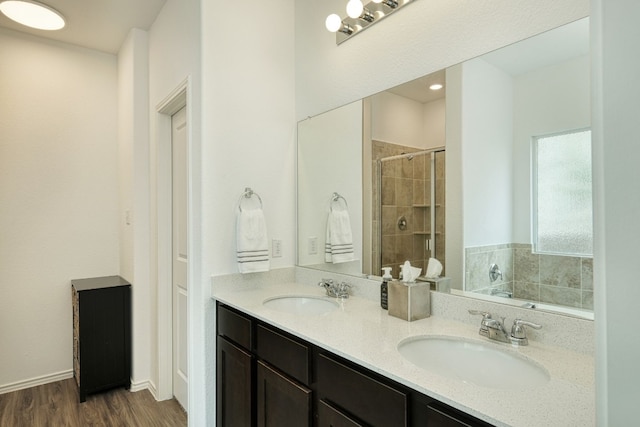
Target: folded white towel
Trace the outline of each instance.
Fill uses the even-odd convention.
[[[238,213],[236,227],[237,239],[237,260],[240,273],[247,273],[268,271],[270,267],[268,248],[268,241],[265,217],[262,209],[248,209],[244,208]]]
[[[438,278],[442,272],[443,268],[442,264],[436,259],[434,258],[429,258],[425,275],[428,278]]]
[[[331,210],[328,216],[326,233],[325,252],[325,261],[333,264],[348,262],[354,260],[353,240],[349,214],[347,210]]]

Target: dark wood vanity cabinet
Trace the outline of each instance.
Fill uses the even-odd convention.
[[[131,380],[131,285],[119,276],[72,280],[73,334],[73,358],[74,376],[78,385],[80,402],[84,402],[88,394],[120,386],[130,389]]]
[[[490,425],[380,375],[218,302],[217,325],[217,427],[253,426],[262,427],[443,427],[490,427]]]
[[[312,426],[312,390],[288,377],[283,373],[261,361],[257,361],[257,427],[297,426]]]
[[[217,426],[228,426],[249,427],[253,425],[253,414],[254,400],[253,385],[254,357],[247,351],[219,336],[217,340],[217,413]]]
[[[346,417],[351,416],[367,425],[373,425],[381,427],[408,427],[408,393],[398,388],[380,381],[361,369],[328,353],[320,353],[317,359],[317,388],[318,398],[343,410]]]
[[[230,308],[219,304],[217,316],[218,321],[217,354],[217,426],[240,427],[246,426],[269,427],[291,426],[302,427],[313,425],[312,412],[312,390],[308,387],[310,375],[310,355],[309,346],[256,321]]]

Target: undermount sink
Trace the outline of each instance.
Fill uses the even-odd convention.
[[[550,378],[548,371],[540,365],[514,352],[500,349],[494,345],[474,340],[442,336],[421,336],[405,339],[398,344],[398,350],[402,356],[415,365],[425,370],[486,388],[513,390],[536,387],[546,384]]]
[[[264,306],[277,311],[303,315],[322,315],[333,311],[340,307],[338,303],[325,297],[307,296],[297,296],[280,296],[266,299],[263,303]]]

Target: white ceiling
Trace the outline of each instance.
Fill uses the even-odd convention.
[[[387,91],[403,97],[408,98],[421,103],[428,103],[445,97],[445,70],[441,70],[436,72],[419,78],[387,90]],[[429,86],[436,83],[444,85],[442,89],[435,91],[429,89]]]
[[[38,0],[59,11],[66,18],[66,27],[58,31],[47,31],[31,29],[14,22],[0,12],[0,27],[6,28],[46,38],[114,54],[117,53],[126,36],[131,28],[137,28],[148,30],[163,6],[166,0]]]

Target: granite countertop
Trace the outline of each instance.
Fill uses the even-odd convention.
[[[386,310],[381,309],[377,301],[355,296],[343,301],[337,310],[323,315],[296,315],[269,309],[262,304],[265,299],[277,296],[301,295],[324,296],[324,290],[314,286],[292,283],[285,283],[277,285],[216,289],[212,293],[213,298],[387,377],[497,426],[525,427],[554,426],[570,426],[583,427],[595,425],[595,396],[594,361],[592,356],[532,341],[525,347],[515,348],[507,344],[491,341],[478,335],[478,327],[436,316],[412,322],[407,322],[388,315]],[[545,367],[550,375],[550,381],[542,386],[510,390],[491,389],[453,379],[419,368],[402,357],[396,347],[403,339],[421,335],[437,335],[452,336],[481,341],[506,351],[517,352]]]

